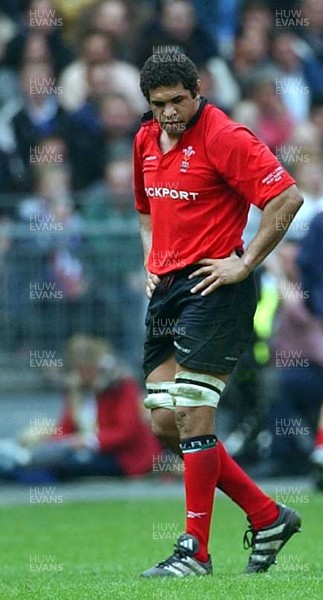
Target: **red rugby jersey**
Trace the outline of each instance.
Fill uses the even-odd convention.
[[[163,155],[158,142],[161,132],[158,122],[152,118],[152,112],[144,115],[142,125],[135,138],[134,152],[135,204],[138,212],[151,215],[152,225],[152,246],[148,261],[148,271],[161,275],[195,263],[204,258],[223,258],[229,256],[233,249],[243,247],[242,233],[246,223],[250,202],[263,209],[266,203],[296,182],[286,171],[267,147],[246,127],[231,120],[220,110],[203,99],[198,111],[176,145]]]

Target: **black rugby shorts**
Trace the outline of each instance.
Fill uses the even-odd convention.
[[[145,320],[146,334],[143,366],[145,377],[174,353],[177,362],[182,366],[214,374],[228,374],[232,372],[241,354],[245,349],[251,338],[253,330],[253,320],[257,301],[254,277],[253,273],[240,283],[222,286],[207,296],[203,296],[199,293],[191,294],[190,289],[204,278],[199,276],[189,280],[188,275],[197,269],[199,265],[192,265],[161,277],[161,281],[154,291],[149,303]]]

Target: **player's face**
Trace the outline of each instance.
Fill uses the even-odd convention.
[[[187,124],[192,118],[198,109],[200,101],[200,81],[198,80],[196,91],[196,95],[193,99],[191,92],[183,87],[183,83],[179,83],[173,86],[162,86],[155,88],[150,91],[150,103],[154,116],[158,121],[162,129],[171,137],[179,137],[185,129]]]

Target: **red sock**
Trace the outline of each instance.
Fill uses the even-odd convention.
[[[196,537],[200,544],[199,552],[194,555],[200,562],[207,562],[208,558],[208,544],[215,490],[220,469],[219,456],[216,445],[216,435],[202,436],[183,441],[181,445],[185,467],[184,477],[186,501],[186,532]]]
[[[315,447],[323,445],[323,428],[319,428],[316,433],[315,438],[314,445]]]
[[[222,443],[218,440],[217,450],[219,454],[216,464],[220,464],[220,471],[217,486],[245,511],[254,529],[258,530],[269,525],[277,519],[279,512],[277,504],[258,487],[230,456],[227,452]]]

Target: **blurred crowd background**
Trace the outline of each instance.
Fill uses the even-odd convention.
[[[259,299],[253,344],[241,360],[222,401],[220,428],[230,451],[239,461],[263,475],[308,473],[312,464],[323,465],[323,419],[320,415],[323,390],[323,1],[315,0],[137,0],[1,0],[0,15],[0,332],[1,336],[0,365],[3,423],[0,434],[7,434],[9,398],[22,400],[14,405],[20,416],[29,408],[23,400],[27,388],[45,398],[48,389],[56,389],[61,378],[60,361],[69,338],[76,334],[103,338],[111,343],[117,358],[129,367],[135,379],[142,385],[141,365],[144,314],[146,306],[141,250],[132,189],[132,142],[143,112],[148,108],[139,88],[139,72],[146,58],[155,52],[162,61],[172,52],[183,51],[199,66],[204,96],[234,119],[247,125],[272,151],[295,178],[305,202],[279,248],[257,272]],[[261,214],[252,207],[244,238],[247,244],[256,232]],[[277,223],[277,227],[287,230],[287,223]]]

